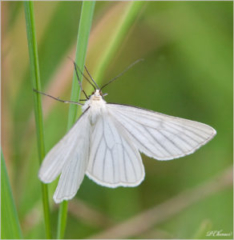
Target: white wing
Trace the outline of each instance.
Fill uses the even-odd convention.
[[[110,113],[125,129],[131,137],[131,140],[140,151],[149,156],[159,160],[167,160],[181,157],[190,154],[213,138],[216,132],[213,128],[205,124],[194,121],[184,119],[170,116],[163,114],[138,108],[124,105],[108,104],[107,108]]]
[[[84,177],[87,168],[89,151],[90,127],[90,122],[88,118],[89,113],[86,110],[83,114],[69,131],[60,141],[57,145],[54,146],[51,150],[46,156],[43,162],[39,172],[39,177],[44,183],[48,183],[52,181],[62,172],[59,181],[57,188],[54,195],[54,199],[56,203],[66,200],[71,199],[76,193]]]
[[[134,186],[139,185],[144,178],[144,174],[145,175],[141,157],[137,148],[132,145],[127,133],[121,125],[107,113],[103,113],[99,118],[96,123],[93,129],[91,140],[91,145],[89,162],[87,171],[86,175],[97,183],[101,185],[109,187],[128,186]]]

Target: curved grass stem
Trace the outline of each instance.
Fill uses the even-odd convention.
[[[78,33],[77,41],[76,54],[75,61],[80,68],[83,73],[85,61],[88,43],[90,31],[92,23],[93,14],[95,5],[95,1],[84,1],[82,4],[81,14],[80,19]],[[64,201],[60,204],[58,220],[57,237],[58,239],[62,239],[64,235],[66,226],[66,225],[68,202]],[[75,72],[74,70],[71,97],[71,101],[78,101],[80,95],[81,89],[77,81]],[[77,113],[77,106],[72,104],[69,107],[68,124],[67,129],[68,127],[68,131],[76,121]],[[80,80],[82,77],[78,72]]]

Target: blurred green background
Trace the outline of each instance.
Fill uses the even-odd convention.
[[[199,121],[210,125],[217,130],[217,136],[209,143],[193,154],[173,161],[156,161],[142,155],[146,176],[142,184],[134,188],[122,188],[110,189],[97,185],[86,177],[76,196],[69,204],[66,238],[85,238],[94,237],[112,227],[133,218],[187,190],[191,190],[180,203],[186,205],[191,193],[196,193],[195,187],[206,185],[207,181],[224,172],[232,166],[233,140],[233,108],[232,104],[233,78],[233,2],[145,2],[137,18],[105,72],[102,84],[114,77],[139,58],[144,58],[143,62],[131,69],[114,83],[104,89],[108,94],[106,101],[138,106],[171,115]],[[2,147],[24,238],[44,238],[44,233],[40,183],[37,177],[39,167],[33,109],[33,94],[30,82],[29,62],[23,2],[2,2],[2,63]],[[34,6],[42,88],[44,92],[63,99],[69,99],[72,81],[73,66],[67,56],[74,58],[78,27],[82,2],[35,2]],[[161,221],[157,223],[148,218],[142,218],[142,223],[148,225],[147,229],[140,231],[136,228],[136,234],[128,234],[128,223],[126,223],[126,238],[213,238],[206,236],[207,231],[222,231],[229,234],[232,230],[233,208],[232,180],[229,173],[227,183],[219,188],[219,180],[213,181],[211,187],[218,190],[200,200],[190,204],[174,214],[166,216],[163,211],[158,213]],[[86,62],[86,66],[92,74],[116,26],[128,3],[124,2],[106,2],[96,2]],[[43,96],[46,152],[65,134],[67,125],[68,106]],[[53,233],[55,236],[58,210],[52,199],[57,182],[49,184],[52,213]],[[174,205],[173,200],[168,205],[172,211],[178,208],[178,202]],[[116,238],[116,235],[106,235],[110,238]],[[90,88],[84,83],[90,93]],[[217,236],[215,238],[226,238]]]

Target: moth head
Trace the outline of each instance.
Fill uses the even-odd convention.
[[[91,94],[94,95],[96,97],[101,97],[102,96],[102,92],[98,89],[97,89]]]
[[[92,93],[93,99],[98,100],[106,96],[107,94],[106,92],[104,95],[100,89],[97,89],[93,92]]]
[[[98,89],[96,89],[93,93],[92,91],[92,95],[89,97],[93,100],[96,100],[97,101],[102,99],[102,92]]]

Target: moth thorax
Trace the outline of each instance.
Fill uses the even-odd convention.
[[[95,101],[99,101],[103,98],[100,96],[94,96],[96,95],[92,96],[92,100]]]

